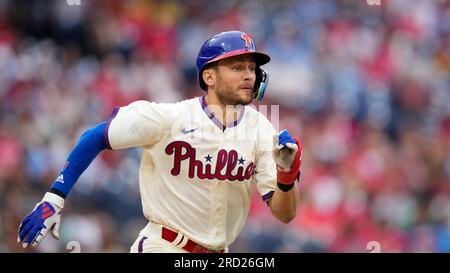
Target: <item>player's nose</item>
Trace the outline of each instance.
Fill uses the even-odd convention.
[[[256,77],[255,72],[256,71],[252,68],[250,67],[246,67],[248,68],[244,69],[243,74],[243,79],[246,81],[250,81]]]

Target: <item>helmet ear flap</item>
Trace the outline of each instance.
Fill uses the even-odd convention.
[[[264,70],[259,67],[257,67],[255,71],[256,77],[253,93],[253,97],[259,101],[262,101],[265,91],[266,90],[269,78],[269,74]]]

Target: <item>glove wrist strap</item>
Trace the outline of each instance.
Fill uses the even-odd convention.
[[[281,191],[286,192],[290,191],[293,187],[294,187],[295,183],[288,184],[284,184],[279,182],[277,182],[277,186]]]
[[[64,199],[61,197],[53,193],[49,192],[47,192],[44,196],[42,200],[42,201],[46,201],[56,205],[60,208],[62,209],[64,205]]]

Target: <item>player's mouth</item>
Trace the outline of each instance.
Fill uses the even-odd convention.
[[[242,90],[248,91],[252,91],[252,86],[250,85],[243,85],[242,87],[241,85],[239,89]]]

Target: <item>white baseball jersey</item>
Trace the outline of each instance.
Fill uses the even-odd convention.
[[[277,133],[273,126],[261,113],[250,107],[242,107],[238,119],[225,127],[215,118],[213,108],[207,106],[203,96],[171,104],[142,101],[134,102],[127,106],[116,109],[113,118],[106,129],[109,146],[113,149],[118,149],[139,146],[143,148],[140,168],[139,181],[143,212],[147,219],[181,232],[194,241],[208,248],[216,250],[223,249],[231,244],[241,231],[246,221],[250,205],[251,184],[255,183],[259,192],[265,201],[271,197],[276,187],[276,166],[272,156],[273,135]]]

